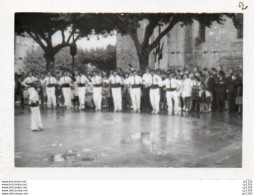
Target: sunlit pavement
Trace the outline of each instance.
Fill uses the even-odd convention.
[[[52,110],[41,110],[44,127],[44,131],[40,132],[32,132],[30,129],[30,114],[29,109],[22,110],[17,108],[15,111],[15,165],[18,167],[241,167],[242,159],[242,121],[241,117],[234,114],[231,115],[226,112],[220,113],[192,113],[187,116],[176,116],[164,114],[155,115],[148,113],[122,113],[104,112],[63,110],[64,109]]]

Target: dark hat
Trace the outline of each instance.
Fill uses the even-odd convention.
[[[218,74],[221,76],[223,76],[225,74],[221,69]]]

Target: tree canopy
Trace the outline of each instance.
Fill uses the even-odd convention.
[[[44,52],[44,56],[46,60],[46,64],[47,70],[54,70],[55,60],[55,55],[63,48],[69,46],[73,44],[82,37],[87,37],[89,40],[89,35],[94,34],[106,36],[111,35],[112,26],[102,23],[104,15],[92,14],[81,14],[51,13],[15,13],[15,34],[23,36],[28,35],[36,42],[40,45]],[[58,32],[62,33],[61,34],[62,41],[54,46],[52,40],[53,35]]]
[[[112,35],[116,32],[125,35],[130,35],[134,43],[137,53],[139,59],[140,69],[144,69],[148,65],[150,52],[160,44],[160,40],[173,29],[175,25],[179,24],[183,26],[193,23],[195,20],[199,22],[201,27],[200,34],[204,33],[204,29],[211,26],[215,22],[222,24],[223,22],[223,16],[226,15],[232,18],[234,23],[237,28],[242,28],[241,17],[237,16],[237,14],[222,14],[214,13],[210,14],[204,13],[190,13],[186,14],[182,13],[114,13],[116,14],[108,13],[57,13],[15,13],[15,30],[16,34],[21,35],[27,34],[35,40],[41,47],[44,51],[44,56],[47,63],[47,69],[54,67],[55,55],[64,47],[72,45],[80,38],[85,37],[88,39],[90,35],[101,35],[105,37]],[[52,44],[52,36],[57,32],[61,32],[62,40],[61,42],[55,45]],[[143,21],[146,21],[144,28],[144,33],[140,36],[138,32]],[[155,35],[154,32],[159,27],[161,27],[161,31]],[[199,43],[202,43],[203,39],[199,39]],[[155,38],[151,39],[152,35]]]

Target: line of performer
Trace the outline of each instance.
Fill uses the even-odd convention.
[[[143,76],[138,75],[136,70],[132,71],[126,79],[122,77],[115,71],[113,71],[109,78],[104,78],[96,71],[94,71],[91,78],[88,78],[84,73],[76,71],[74,79],[73,79],[68,71],[64,72],[62,77],[58,81],[56,78],[51,72],[48,72],[46,77],[42,80],[40,80],[34,76],[31,71],[21,84],[28,88],[27,89],[29,97],[39,83],[46,86],[47,102],[47,106],[50,107],[56,108],[56,87],[60,85],[64,99],[64,105],[67,109],[71,109],[73,107],[71,95],[72,95],[72,88],[76,88],[79,102],[79,110],[85,110],[86,89],[88,85],[92,85],[93,91],[93,100],[96,111],[101,111],[102,99],[102,91],[103,85],[110,85],[113,100],[114,112],[122,112],[122,89],[124,86],[128,88],[130,95],[133,112],[141,112],[141,97],[143,92],[143,96],[148,95],[149,98],[144,99],[144,101],[150,101],[152,108],[152,113],[157,114],[160,110],[160,97],[161,93],[159,89],[164,88],[166,91],[166,95],[168,110],[169,114],[178,114],[181,110],[179,99],[180,93],[183,97],[187,97],[191,95],[191,89],[194,83],[189,79],[181,80],[175,79],[175,72],[168,72],[167,78],[163,80],[156,72],[157,71],[147,69]],[[187,106],[185,111],[188,111]]]

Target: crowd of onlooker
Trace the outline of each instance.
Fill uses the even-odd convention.
[[[151,71],[161,78],[161,82],[170,76],[182,83],[181,86],[178,90],[178,95],[180,106],[183,111],[207,112],[216,111],[221,112],[227,110],[230,112],[242,113],[243,80],[243,75],[242,68],[237,68],[224,70],[222,66],[215,68],[200,68],[196,66],[188,66],[188,65],[181,69],[169,70],[162,70],[158,69],[154,70],[147,68],[144,72],[138,71],[137,74],[142,78],[144,74],[150,74]],[[15,73],[15,102],[20,104],[22,108],[29,104],[27,88],[21,84],[27,75],[23,72]],[[106,83],[103,83],[102,88],[102,109],[111,110],[113,109],[113,101],[110,84]],[[122,102],[123,110],[132,110],[132,103],[129,91],[129,86],[123,84],[121,92],[122,94]],[[42,108],[45,107],[47,100],[46,87],[42,82],[38,82],[37,89],[40,99],[40,104]],[[151,107],[148,95],[144,92],[145,88],[143,85],[141,88],[141,111],[148,111]],[[86,88],[86,108],[94,108],[94,105],[92,96],[93,92],[93,86],[87,85]],[[167,110],[166,88],[162,84],[160,87],[160,110]],[[55,90],[57,107],[63,107],[64,101],[61,86],[57,85]],[[79,107],[79,100],[76,87],[71,85],[73,109]],[[119,68],[116,71],[123,81],[129,78],[133,73],[133,68],[130,66],[128,71],[124,72]],[[39,81],[43,81],[47,74],[46,72],[34,72],[33,74]],[[100,77],[106,80],[114,73],[111,71],[107,72],[101,71],[99,73]],[[56,71],[53,75],[58,80],[60,79],[63,73],[62,71]],[[69,75],[72,80],[75,81],[75,73],[70,71]],[[93,72],[87,72],[86,75],[89,80],[93,77]]]

